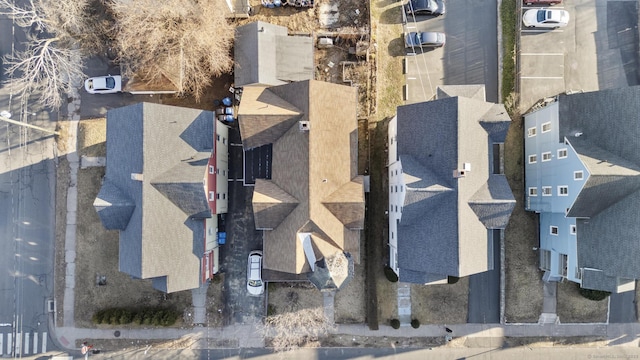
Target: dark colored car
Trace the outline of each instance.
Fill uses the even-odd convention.
[[[446,39],[445,33],[435,32],[411,32],[405,35],[405,48],[412,48],[416,47],[427,48],[435,48],[444,46]]]
[[[527,5],[550,5],[561,4],[563,0],[524,0],[524,4]]]
[[[408,15],[433,15],[437,16],[445,14],[445,5],[444,0],[410,0],[405,6],[405,13]]]

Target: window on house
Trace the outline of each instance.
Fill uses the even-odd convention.
[[[543,162],[548,161],[550,161],[552,158],[551,152],[546,152],[542,153],[542,160]]]
[[[557,189],[558,193],[558,196],[567,196],[568,194],[568,186],[564,185],[560,186],[559,185]]]
[[[211,165],[209,167],[209,174],[214,174],[215,172],[215,167]]]
[[[551,196],[552,194],[552,187],[550,186],[543,186],[542,189],[542,196]]]
[[[216,198],[219,199],[220,199],[220,194],[218,194],[220,193],[216,194]]]
[[[213,191],[209,191],[209,201],[213,201],[215,198],[215,192]]]
[[[530,127],[532,128],[528,128],[527,133],[528,133],[528,137],[532,137],[536,136],[536,131],[537,133],[536,129],[537,131],[536,127]]]
[[[550,270],[551,254],[550,250],[541,249],[540,252],[540,268],[543,270],[548,271]]]
[[[394,239],[394,232],[391,232],[391,239]]]
[[[529,190],[529,196],[537,196],[537,187],[530,187]]]
[[[397,212],[398,211],[397,206],[396,204],[395,208],[395,212]]]
[[[567,149],[565,148],[563,149],[558,149],[557,151],[557,155],[559,159],[562,159],[567,158]]]
[[[400,187],[400,191],[403,192],[403,187],[402,184]]]
[[[583,178],[583,171],[574,171],[574,180],[582,180]]]
[[[552,235],[556,235],[557,237],[558,233],[558,227],[556,226],[550,226],[550,234]]]
[[[216,134],[216,137],[217,141],[220,141],[220,135],[218,134]]]
[[[532,164],[537,162],[537,155],[535,154],[531,155],[529,155],[528,160],[529,164]]]
[[[226,138],[223,137],[222,139],[222,143],[225,144],[226,144]]]
[[[548,123],[543,123],[541,129],[542,127],[542,133],[545,133],[551,131],[551,122],[546,122]]]
[[[397,192],[397,186],[394,186],[394,192]]]
[[[570,234],[572,235],[576,235],[577,233],[577,227],[574,223],[573,225],[570,225]]]
[[[390,186],[390,193],[393,193],[393,186]]]

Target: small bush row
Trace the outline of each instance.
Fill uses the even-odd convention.
[[[97,311],[92,318],[93,323],[98,324],[123,325],[132,323],[138,325],[163,326],[170,326],[176,323],[179,316],[179,313],[171,309],[155,308],[149,308],[137,310],[130,310],[122,308],[110,308]]]

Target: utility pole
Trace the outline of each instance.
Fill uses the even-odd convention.
[[[50,130],[40,127],[26,123],[13,120],[10,119],[11,114],[6,111],[2,111],[1,113],[0,111],[0,120],[3,121],[13,124],[21,126],[30,128],[51,134],[58,136],[60,135],[59,132]]]

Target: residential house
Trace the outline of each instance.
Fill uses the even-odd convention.
[[[167,293],[197,288],[218,270],[217,229],[218,214],[227,213],[228,185],[228,127],[216,120],[214,112],[148,103],[140,103],[107,111],[106,171],[100,191],[93,204],[105,228],[119,231],[119,269],[135,278],[152,280],[153,287]]]
[[[524,116],[526,195],[526,209],[539,214],[540,234],[540,268],[545,271],[543,279],[547,281],[569,280],[580,284],[583,288],[616,292],[628,291],[635,289],[635,279],[640,278],[640,265],[637,260],[640,253],[640,164],[640,87],[625,88],[557,96],[554,101],[547,101],[544,106]]]
[[[463,277],[493,269],[494,261],[494,247],[499,246],[502,232],[516,203],[503,172],[503,146],[510,123],[510,119],[503,105],[486,102],[484,85],[442,86],[438,88],[435,100],[398,107],[396,116],[390,121],[388,133],[389,223],[389,238],[390,266],[404,283],[435,284],[447,283],[449,277]]]
[[[359,263],[360,255],[360,233],[364,225],[364,198],[363,177],[357,173],[357,145],[358,141],[356,112],[357,98],[356,88],[312,80],[308,80],[270,87],[251,86],[244,89],[238,113],[240,131],[245,152],[268,144],[272,145],[271,159],[265,166],[271,168],[269,178],[256,178],[252,201],[256,229],[264,231],[263,242],[265,278],[271,280],[291,279],[290,275],[311,273],[315,271],[332,272],[332,264],[346,264],[342,268],[343,274],[348,271],[345,259]],[[314,277],[314,283],[323,283],[330,287],[339,288],[349,276],[334,276],[328,283],[325,275]]]
[[[310,80],[314,78],[314,66],[312,37],[306,36],[289,36],[286,27],[259,21],[237,27],[234,45],[235,66],[234,71],[234,84],[237,88],[252,85],[279,85],[294,81]]]

